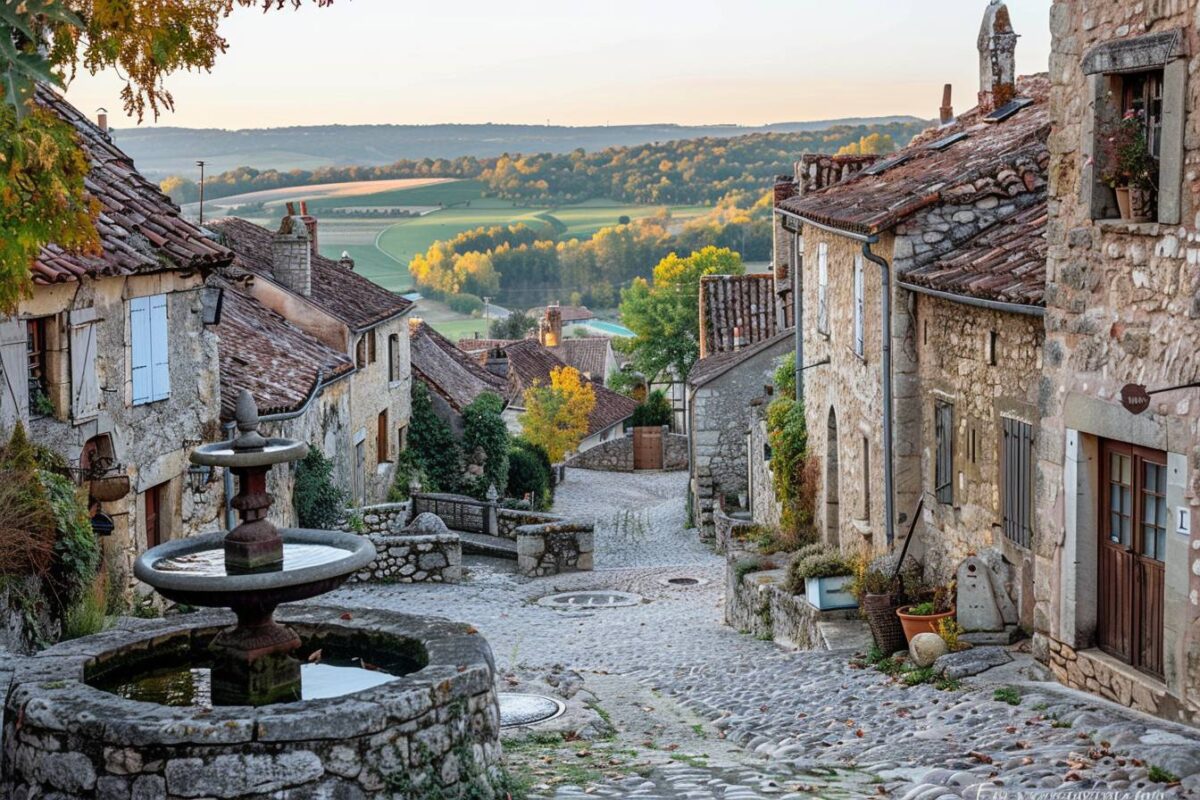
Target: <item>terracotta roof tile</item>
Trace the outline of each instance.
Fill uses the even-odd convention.
[[[735,328],[740,330],[744,346],[771,338],[781,330],[791,327],[793,311],[790,303],[777,303],[775,276],[769,272],[741,275],[710,275],[700,278],[700,342],[701,358],[735,349]],[[778,317],[780,308],[783,312],[783,318]]]
[[[238,395],[243,388],[250,391],[263,414],[293,411],[301,407],[316,387],[318,379],[325,383],[353,371],[353,364],[347,355],[334,350],[290,323],[284,318],[233,286],[226,285],[220,323],[215,327],[219,340],[221,399],[221,417],[224,422],[233,419]]]
[[[547,349],[561,361],[600,382],[607,378],[608,354],[611,341],[608,337],[564,337],[558,347]],[[460,339],[457,346],[463,351],[477,353],[505,347],[518,341],[532,341],[536,343],[538,339],[528,338],[523,340],[497,339]]]
[[[311,294],[308,299],[355,330],[367,328],[410,309],[413,305],[410,301],[341,266],[336,261],[315,254],[312,258]],[[264,278],[273,279],[272,239],[275,232],[235,216],[214,221],[208,227],[219,233],[225,242],[237,254],[235,265]]]
[[[38,86],[37,101],[71,125],[91,163],[91,169],[85,181],[85,190],[101,204],[101,212],[97,225],[103,251],[97,256],[84,256],[68,252],[53,244],[45,246],[31,267],[33,281],[38,284],[50,284],[76,280],[84,276],[96,277],[177,270],[208,269],[228,265],[233,254],[207,236],[200,228],[184,219],[169,198],[137,171],[131,159],[111,142],[106,135],[77,109],[48,87]]]
[[[467,353],[461,350],[419,318],[410,320],[411,360],[414,376],[426,383],[430,389],[440,395],[457,411],[461,411],[482,393],[488,391],[505,396],[508,382],[488,371]]]
[[[990,196],[1005,198],[1045,189],[1049,155],[1047,144],[1050,129],[1048,77],[1042,75],[1021,78],[1018,82],[1018,94],[1034,101],[1003,122],[986,122],[979,108],[965,114],[949,126],[924,132],[902,151],[840,183],[818,191],[784,200],[779,207],[818,223],[858,233],[873,234],[886,230],[926,207],[940,202],[969,203]],[[967,137],[939,149],[928,146],[963,132]],[[877,171],[889,162],[896,165]]]
[[[940,291],[999,301],[1031,305],[1044,305],[1047,250],[1047,201],[1044,195],[1028,207],[1006,218],[967,241],[942,259],[903,274],[900,280]]]

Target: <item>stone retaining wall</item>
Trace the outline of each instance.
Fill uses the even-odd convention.
[[[74,640],[17,662],[4,716],[5,755],[0,780],[0,796],[76,798],[289,798],[402,796],[492,796],[491,777],[500,762],[499,723],[492,653],[486,641],[463,624],[356,608],[352,618],[340,608],[284,608],[278,616],[312,644],[323,637],[383,636],[393,641],[417,640],[428,654],[428,666],[394,681],[344,697],[261,707],[168,707],[128,700],[85,684],[85,674],[116,657],[131,658],[140,650],[187,644],[190,637],[210,637],[234,620],[231,614],[219,611],[188,615]]]
[[[599,471],[630,472],[634,471],[634,458],[633,431],[629,430],[621,437],[607,441],[573,457],[566,462],[565,466],[573,468]],[[689,448],[688,437],[684,435],[669,433],[664,425],[662,445],[664,471],[675,471],[688,469]]]
[[[739,536],[739,532],[746,532],[757,524],[751,520],[741,520],[730,517],[718,505],[713,511],[713,521],[715,534],[714,547],[718,553],[725,553],[739,547],[739,542],[745,537]]]
[[[510,540],[517,540],[517,530],[524,526],[538,525],[562,521],[563,517],[549,513],[512,509],[500,509],[497,513],[497,535]]]
[[[725,605],[725,623],[741,632],[772,640],[784,647],[807,650],[829,649],[820,627],[821,623],[858,619],[858,610],[840,611],[819,611],[811,606],[803,595],[794,595],[785,588],[787,568],[790,559],[789,555],[764,556],[744,551],[732,551],[727,555]],[[739,576],[739,563],[756,558],[762,567]]]
[[[518,551],[518,573],[530,577],[538,577],[574,571],[589,571],[593,569],[594,534],[592,525],[567,521],[558,521],[535,525],[527,525],[517,529],[516,536]]]
[[[410,536],[394,534],[368,534],[376,549],[377,557],[370,565],[352,577],[355,582],[369,581],[403,583],[459,583],[462,578],[462,548],[460,538],[456,533]]]
[[[362,533],[382,533],[386,534],[399,532],[406,526],[411,518],[411,500],[406,502],[382,504],[347,510],[346,515],[340,520],[335,529],[345,532]]]

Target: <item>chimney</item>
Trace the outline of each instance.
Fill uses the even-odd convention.
[[[488,372],[503,378],[507,378],[509,366],[508,359],[503,350],[496,349],[488,352],[485,364],[485,368]]]
[[[355,260],[351,257],[347,251],[343,251],[341,256],[337,263],[340,267],[349,271],[353,271],[355,268]]]
[[[795,177],[790,175],[776,175],[774,185],[774,205],[777,207],[786,200],[798,194],[798,183]]]
[[[980,81],[979,106],[981,111],[988,113],[1012,100],[1016,96],[1015,78],[1015,49],[1018,36],[1013,29],[1008,9],[1003,0],[990,0],[984,16],[978,40],[980,67]]]
[[[294,214],[294,205],[288,202],[288,215],[283,218],[280,229],[272,238],[272,257],[273,275],[276,282],[295,293],[304,296],[311,295],[311,268],[312,250],[309,231],[302,218]]]
[[[311,251],[314,256],[319,256],[318,223],[316,217],[309,214],[306,201],[300,201],[300,218],[307,229],[310,241]],[[291,203],[288,203],[289,214],[293,213]]]
[[[107,110],[102,107],[97,109],[97,126],[102,134],[103,133],[107,139],[109,134]]]
[[[940,124],[945,127],[955,121],[952,103],[952,85],[948,83],[944,86],[942,102],[940,109]]]
[[[734,327],[733,332],[733,349],[735,352],[741,350],[745,345],[745,339],[744,339],[741,327]]]
[[[555,348],[559,346],[562,336],[562,315],[561,308],[556,303],[546,307],[543,320],[540,326],[540,343],[547,348]]]

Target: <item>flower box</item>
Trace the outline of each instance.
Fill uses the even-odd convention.
[[[854,597],[844,586],[851,580],[851,576],[838,576],[834,577],[821,577],[809,578],[805,579],[806,599],[811,605],[820,611],[858,608],[858,604]]]

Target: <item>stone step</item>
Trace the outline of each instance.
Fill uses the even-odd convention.
[[[517,545],[515,541],[501,537],[483,534],[464,532],[458,532],[464,554],[491,556],[517,560]]]

